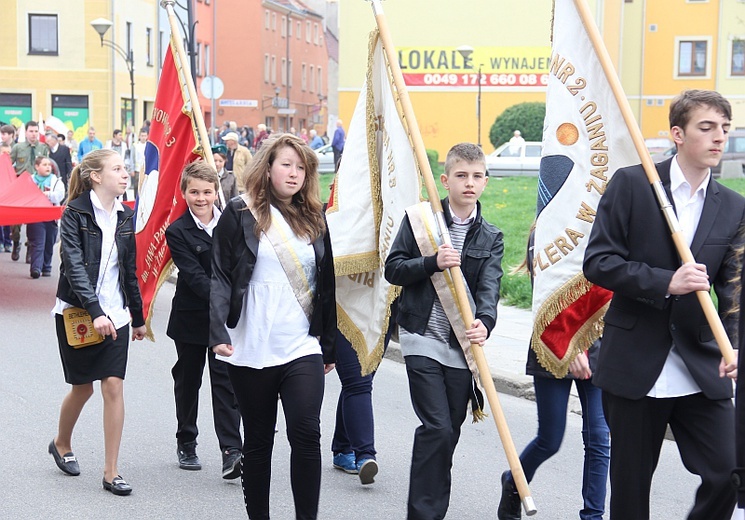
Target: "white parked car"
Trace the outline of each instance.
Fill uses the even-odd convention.
[[[527,141],[521,146],[512,145],[505,143],[497,148],[494,152],[486,155],[486,165],[489,176],[538,176],[539,172],[542,150],[542,142],[537,142]]]
[[[333,150],[330,143],[315,150],[319,162],[318,171],[319,174],[330,173],[334,173],[335,171]]]

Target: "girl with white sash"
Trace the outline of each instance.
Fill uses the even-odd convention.
[[[226,362],[245,427],[242,479],[246,509],[250,519],[268,519],[272,452],[279,394],[287,423],[287,433],[291,448],[291,481],[297,519],[317,518],[321,470],[320,433],[320,411],[324,388],[324,375],[334,368],[336,320],[333,261],[320,195],[316,154],[299,138],[289,134],[280,134],[266,140],[246,171],[245,194],[229,203],[214,232],[210,311],[210,344],[218,357]]]

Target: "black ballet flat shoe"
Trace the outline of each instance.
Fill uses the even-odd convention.
[[[103,488],[108,491],[118,496],[124,496],[128,495],[132,493],[132,488],[121,476],[117,475],[112,481],[111,483],[105,481],[105,476],[102,482]]]
[[[53,439],[49,444],[48,451],[53,457],[56,464],[60,470],[69,475],[74,476],[80,475],[80,470],[79,465],[75,456],[71,451],[62,456],[60,455],[56,447]]]

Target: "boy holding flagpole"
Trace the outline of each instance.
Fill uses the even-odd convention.
[[[452,460],[470,399],[477,418],[483,404],[483,398],[474,383],[474,364],[470,344],[483,345],[496,323],[504,246],[502,232],[482,218],[479,199],[488,181],[483,152],[475,144],[464,143],[454,146],[448,153],[441,181],[450,194],[443,201],[444,216],[452,239],[453,246],[438,242],[434,218],[428,202],[408,208],[385,265],[385,277],[390,283],[402,286],[398,317],[400,342],[406,365],[413,408],[422,423],[415,432],[410,478],[407,519],[412,520],[444,519],[449,504]],[[461,265],[476,318],[468,330],[458,311],[447,269]]]
[[[710,169],[719,163],[731,123],[731,106],[725,98],[713,91],[687,90],[670,104],[670,132],[677,146],[676,156],[656,166],[662,185],[673,205],[681,228],[680,237],[686,242],[697,261],[683,263],[641,164],[617,171],[600,201],[584,259],[584,274],[589,281],[615,292],[605,317],[603,344],[592,381],[603,390],[603,406],[611,433],[611,519],[648,520],[651,482],[668,424],[673,432],[685,468],[702,478],[688,520],[730,520],[735,503],[735,491],[729,481],[735,458],[734,420],[731,379],[737,378],[737,364],[724,362],[696,294],[713,286],[718,296],[720,317],[734,339],[736,315],[731,314],[733,283],[738,267],[732,243],[737,243],[745,218],[745,198],[713,180]]]

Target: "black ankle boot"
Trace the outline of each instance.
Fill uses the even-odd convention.
[[[505,471],[501,476],[502,490],[501,498],[497,513],[498,520],[521,520],[521,500],[513,480],[509,471]]]

